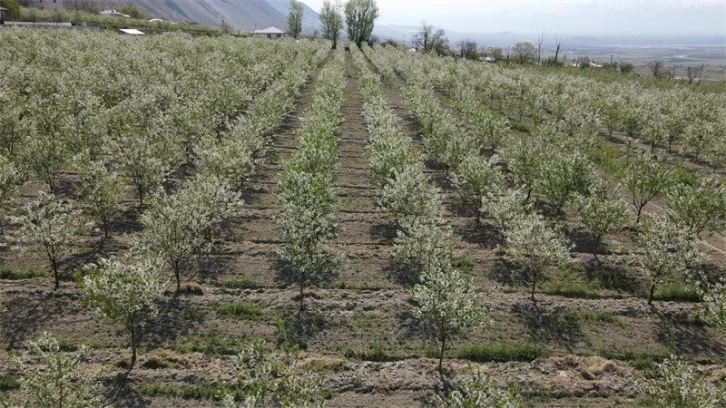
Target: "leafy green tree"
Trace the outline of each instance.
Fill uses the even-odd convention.
[[[518,60],[519,64],[523,64],[521,65],[532,63],[536,57],[537,50],[534,45],[529,42],[517,42],[512,48],[512,53],[514,53]]]
[[[679,223],[687,227],[689,232],[698,236],[707,231],[714,232],[722,230],[726,219],[726,189],[716,177],[703,178],[693,183],[684,182],[676,184],[669,189],[666,195],[668,204],[668,215],[674,222]]]
[[[579,153],[573,153],[571,154],[553,154],[543,161],[540,168],[540,172],[535,181],[535,186],[537,190],[543,194],[558,211],[569,202],[572,196],[577,193],[586,193],[591,183],[593,171],[592,165],[588,158]]]
[[[86,267],[89,275],[84,277],[83,284],[89,306],[96,315],[110,322],[121,322],[128,331],[131,337],[132,356],[130,361],[129,370],[133,368],[137,358],[137,342],[139,332],[146,323],[157,317],[158,311],[155,301],[161,294],[167,283],[160,278],[159,266],[153,261],[147,260],[133,264],[127,264],[114,259],[100,259],[97,264],[91,264]]]
[[[445,263],[435,263],[423,271],[420,276],[421,282],[412,288],[412,298],[416,304],[413,311],[415,317],[434,333],[440,345],[439,354],[438,371],[443,380],[443,369],[442,364],[447,342],[454,335],[462,330],[478,323],[484,317],[480,304],[480,296],[475,290],[470,280],[461,277],[460,273],[449,264]]]
[[[332,41],[332,48],[336,50],[340,32],[343,28],[343,17],[342,15],[343,7],[339,0],[324,0],[322,7],[319,14],[320,16],[322,35],[323,38]]]
[[[195,258],[209,249],[205,242],[203,233],[207,227],[205,218],[197,215],[194,211],[196,201],[190,199],[189,195],[179,194],[170,196],[161,191],[153,199],[151,207],[139,217],[144,229],[136,245],[141,252],[157,256],[171,269],[175,277],[178,292],[181,288],[181,273],[186,263]]]
[[[657,286],[677,274],[686,274],[704,257],[697,246],[697,240],[679,225],[662,216],[652,216],[647,229],[639,234],[638,240],[643,252],[637,259],[639,270],[649,278],[650,284],[648,304],[652,304],[653,297]]]
[[[456,170],[451,175],[451,179],[452,183],[458,192],[463,202],[467,204],[473,204],[476,208],[478,222],[481,215],[480,206],[482,199],[489,191],[496,189],[501,182],[502,177],[500,171],[494,166],[498,159],[498,155],[488,159],[478,154],[468,154],[463,157]]]
[[[381,195],[379,203],[380,207],[395,216],[399,225],[405,217],[414,216],[418,216],[435,215],[440,208],[438,198],[438,193],[434,187],[429,183],[429,180],[423,170],[423,164],[419,163],[413,166],[408,166],[396,173],[390,183],[384,186]]]
[[[480,370],[476,370],[467,378],[459,382],[449,394],[444,397],[437,395],[435,397],[435,405],[440,408],[468,408],[481,407],[504,408],[519,408],[523,406],[523,402],[521,397],[517,390],[511,385],[509,390],[502,389],[489,377],[483,375]]]
[[[607,185],[604,181],[600,180],[591,185],[587,195],[578,195],[575,201],[575,211],[579,219],[595,240],[595,246],[593,255],[597,261],[597,251],[602,242],[603,237],[616,232],[620,230],[628,218],[626,204],[620,199],[614,196],[608,189]]]
[[[541,168],[545,160],[545,147],[540,139],[525,136],[516,143],[512,145],[508,153],[509,167],[516,177],[519,184],[527,189],[526,200],[529,201],[533,189],[539,177]]]
[[[651,159],[642,156],[637,158],[628,165],[625,170],[625,176],[623,182],[626,189],[631,195],[632,199],[632,203],[636,210],[637,214],[636,223],[640,222],[643,208],[653,199],[665,192],[667,188],[671,185],[672,171],[665,166]]]
[[[28,349],[33,359],[35,364],[29,364],[23,361],[15,361],[22,367],[23,375],[20,381],[20,385],[26,397],[22,406],[27,407],[50,408],[83,408],[98,407],[103,405],[103,397],[100,381],[87,373],[82,364],[87,349],[83,346],[78,353],[62,353],[60,343],[46,332],[36,342],[30,342]]]
[[[116,156],[120,163],[121,168],[126,175],[131,178],[132,183],[136,189],[139,200],[139,207],[143,207],[146,195],[160,186],[164,180],[170,169],[168,162],[164,159],[165,155],[160,151],[160,147],[153,141],[149,134],[148,137],[126,137],[116,144]]]
[[[72,242],[79,230],[80,211],[72,209],[70,205],[60,203],[53,194],[46,193],[41,191],[38,200],[27,205],[24,216],[14,217],[14,221],[20,224],[18,235],[20,242],[33,246],[42,248],[50,261],[55,283],[54,290],[59,289],[59,263],[63,256],[67,253]]]
[[[288,26],[288,30],[294,39],[297,39],[302,31],[302,20],[304,11],[303,4],[296,0],[290,0],[290,4],[287,19]]]
[[[107,239],[109,235],[109,224],[116,215],[119,209],[119,204],[123,197],[123,190],[120,178],[116,173],[109,171],[103,163],[99,162],[89,162],[81,167],[79,174],[79,181],[76,192],[76,197],[87,205],[91,213],[100,220],[103,227],[104,235],[104,239]]]
[[[348,37],[350,41],[354,43],[360,48],[363,42],[368,42],[373,30],[375,21],[379,16],[379,10],[375,0],[349,0],[345,5],[344,11]]]
[[[535,300],[536,285],[542,278],[548,267],[564,265],[571,262],[568,243],[561,233],[548,226],[542,216],[538,214],[525,214],[514,219],[510,226],[505,232],[507,246],[505,250],[508,256],[518,263],[528,278],[531,285],[531,300]]]
[[[302,312],[304,305],[304,288],[310,282],[330,272],[334,264],[325,246],[334,238],[335,234],[332,216],[336,207],[336,195],[331,175],[316,175],[306,172],[286,171],[281,182],[281,191],[282,213],[278,220],[282,229],[282,237],[285,242],[283,249],[283,258],[292,264],[296,272],[300,288],[300,298],[299,311]]]
[[[451,263],[455,244],[450,226],[447,226],[442,218],[437,216],[425,216],[423,217],[409,217],[404,219],[399,227],[394,243],[394,256],[398,262],[410,269],[418,279],[420,273],[440,263]]]
[[[656,363],[657,378],[638,383],[638,390],[659,406],[669,408],[715,408],[724,406],[726,402],[726,388],[721,384],[717,385],[711,384],[703,374],[699,373],[697,368],[690,364],[683,358],[672,355],[661,363]]]

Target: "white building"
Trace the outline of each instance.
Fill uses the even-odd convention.
[[[276,27],[270,27],[260,30],[256,30],[252,33],[256,36],[265,36],[270,39],[275,39],[286,36],[287,32],[280,29]]]

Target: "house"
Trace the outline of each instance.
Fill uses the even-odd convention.
[[[119,17],[123,17],[130,18],[130,16],[117,11],[114,9],[107,9],[109,10],[104,10],[100,12],[100,14],[106,16]]]
[[[119,29],[118,32],[119,34],[126,35],[144,35],[144,33],[136,29]]]
[[[482,61],[489,63],[495,63],[497,59],[491,56],[487,56],[482,58]]]
[[[270,39],[276,39],[282,37],[287,37],[287,32],[280,29],[276,27],[270,27],[260,30],[256,30],[252,33],[256,36],[266,36]]]

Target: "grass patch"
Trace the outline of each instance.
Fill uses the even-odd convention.
[[[544,350],[539,346],[530,344],[517,345],[511,344],[480,344],[459,350],[457,354],[458,358],[476,362],[507,362],[511,361],[530,362],[541,357],[545,354]]]
[[[558,282],[545,285],[543,292],[548,295],[560,296],[570,298],[598,298],[599,296],[587,283],[581,282],[572,282],[558,281]]]
[[[193,385],[170,385],[154,383],[148,384],[142,384],[136,389],[139,394],[151,397],[172,397],[186,399],[206,399],[220,401],[225,394],[231,392],[222,385],[212,382],[202,381]]]
[[[0,376],[0,390],[5,391],[16,389],[20,388],[20,383],[18,378],[8,372],[7,374]]]
[[[0,279],[9,280],[17,280],[39,278],[43,278],[50,277],[50,273],[48,271],[35,269],[25,270],[14,270],[6,266],[2,266],[0,269]]]
[[[216,331],[213,331],[208,333],[196,335],[188,338],[184,341],[175,343],[171,348],[180,353],[190,353],[197,352],[202,353],[208,356],[214,356],[235,355],[239,353],[241,349],[243,339],[224,335]]]
[[[248,279],[241,279],[243,280],[225,281],[219,282],[217,283],[219,287],[230,289],[259,289],[264,287],[260,284],[252,280]]]
[[[460,271],[465,274],[469,274],[473,271],[474,267],[474,263],[469,256],[463,255],[464,256],[456,257],[453,261],[453,266]]]
[[[384,345],[379,342],[370,343],[366,350],[356,350],[349,348],[344,349],[344,358],[353,359],[365,361],[382,362],[397,361],[402,359],[401,357],[392,355],[387,353],[384,347]]]
[[[531,131],[529,127],[519,122],[514,121],[510,119],[509,124],[509,125],[511,129],[525,134],[529,134]]]
[[[598,355],[609,360],[615,360],[628,361],[635,368],[642,371],[645,371],[653,369],[655,364],[661,362],[670,356],[667,352],[645,352],[629,351],[609,349],[603,349],[598,351]]]
[[[262,309],[252,303],[246,302],[238,302],[234,303],[217,303],[213,304],[217,317],[221,319],[247,320],[258,321],[262,319],[263,315]]]
[[[696,290],[694,286],[679,284],[667,284],[665,285],[661,285],[656,291],[653,297],[653,300],[658,301],[689,302],[697,303],[702,301],[702,298]]]

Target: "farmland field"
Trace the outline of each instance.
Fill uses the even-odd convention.
[[[726,190],[726,95],[684,85],[662,90],[632,81],[608,82],[528,68],[510,68],[417,54],[381,45],[330,49],[330,42],[151,36],[139,39],[106,34],[0,29],[0,55],[0,226],[0,401],[25,398],[20,378],[38,364],[28,345],[46,332],[57,338],[62,354],[75,355],[86,345],[81,368],[103,386],[103,399],[120,407],[178,407],[221,406],[225,395],[242,402],[251,388],[238,356],[261,338],[270,354],[300,348],[293,370],[314,374],[327,407],[432,406],[446,379],[457,382],[478,368],[498,386],[517,389],[527,407],[649,406],[641,384],[657,376],[656,365],[675,353],[693,362],[712,384],[726,379],[726,287]],[[146,269],[165,284],[141,310],[158,311],[129,333],[128,319],[100,318],[90,290],[104,272],[101,257]],[[467,294],[461,306],[478,317],[443,337],[423,307],[426,289],[439,290]],[[614,220],[599,236],[593,225],[607,216]],[[604,201],[614,210],[586,217]],[[132,338],[139,356],[129,372]]]

